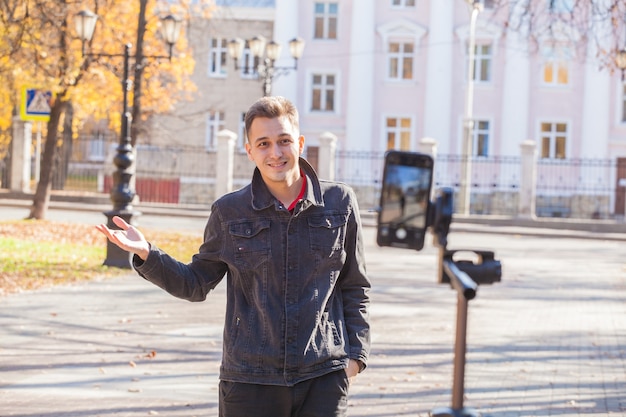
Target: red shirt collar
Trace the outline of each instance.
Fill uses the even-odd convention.
[[[302,178],[303,178],[301,190],[300,190],[299,194],[295,200],[289,205],[288,210],[291,211],[293,210],[298,202],[303,199],[306,189],[306,182],[304,174],[302,170],[300,170],[301,179]]]

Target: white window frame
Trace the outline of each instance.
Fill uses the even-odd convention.
[[[246,112],[244,111],[239,114],[238,126],[238,130],[236,150],[241,153],[246,153],[245,145],[247,141],[247,137],[245,127],[245,118]]]
[[[572,67],[571,62],[573,59],[572,47],[561,44],[554,44],[552,45],[545,45],[542,50],[543,61],[541,69],[541,81],[542,85],[550,87],[568,87],[571,83],[571,72]],[[559,82],[559,72],[561,68],[565,70],[567,79],[566,82]],[[548,67],[552,67],[550,69],[552,73],[552,81],[546,80],[546,71]]]
[[[93,136],[88,142],[88,160],[91,161],[99,161],[97,162],[105,161],[106,157],[106,150],[107,144],[105,136],[103,132],[98,131],[93,134]]]
[[[309,74],[310,86],[309,90],[310,94],[308,102],[310,103],[309,108],[309,112],[314,113],[335,114],[338,110],[338,74],[331,72],[320,72],[314,71]],[[331,90],[333,93],[333,98],[332,102],[333,106],[333,110],[319,109],[313,108],[313,99],[315,95],[314,92],[316,89],[320,89],[320,104],[326,103],[328,94]],[[322,84],[314,84],[314,77],[318,76],[322,77]],[[330,85],[326,82],[329,76],[334,77],[334,84]]]
[[[418,24],[402,19],[391,21],[377,27],[376,31],[381,36],[383,45],[385,45],[387,54],[385,57],[385,80],[392,82],[415,83],[417,79],[418,64],[417,59],[417,52],[421,41],[428,32],[426,28]],[[390,58],[388,54],[390,42],[398,42],[396,41],[412,42],[414,47],[413,54],[413,58],[412,79],[401,79],[389,78],[389,72]]]
[[[480,45],[490,45],[491,49],[490,62],[490,71],[489,81],[481,81],[476,78],[477,74],[476,67],[479,61],[479,57],[475,55],[473,78],[474,82],[482,84],[493,83],[495,74],[494,71],[494,65],[500,39],[503,33],[502,27],[488,21],[479,21],[480,25],[476,27],[475,36],[475,44],[477,48]],[[470,30],[469,25],[460,26],[454,31],[459,40],[460,56],[465,57],[465,70],[469,64],[469,44]],[[467,82],[467,76],[464,81]]]
[[[224,38],[211,38],[209,42],[210,44],[208,68],[208,76],[214,78],[225,78],[227,74],[227,40]]]
[[[220,111],[209,111],[206,117],[205,149],[208,151],[217,151],[217,139],[219,131],[223,130],[225,125],[225,121],[224,112]]]
[[[254,71],[255,58],[251,52],[248,41],[246,39],[244,48],[242,54],[240,66],[240,77],[243,79],[258,79],[258,73]]]
[[[399,82],[413,82],[416,78],[416,45],[413,39],[390,39],[387,44],[387,60],[386,58],[387,69],[386,74],[387,80]],[[411,60],[411,67],[410,78],[404,78],[404,62],[407,58]],[[391,52],[391,44],[399,44],[398,52]],[[393,60],[396,60],[396,68],[397,74],[391,74]],[[405,52],[405,45],[412,45],[412,52]]]
[[[487,84],[492,82],[493,66],[493,44],[490,42],[477,42],[475,45],[474,61],[473,74],[473,81],[476,83]],[[483,64],[487,64],[487,75],[486,79],[482,79],[482,73],[481,69]],[[482,47],[486,46],[490,47],[489,48],[489,54],[483,54]],[[467,61],[469,61],[469,56],[467,56]],[[465,51],[469,52],[468,47]]]
[[[312,36],[314,40],[335,40],[338,38],[339,28],[339,3],[336,1],[316,1],[313,5],[314,8],[313,13],[313,32]],[[316,30],[318,19],[322,19],[323,25],[321,36],[316,36],[315,30]],[[331,21],[334,18],[334,29],[335,37],[330,37]],[[317,5],[323,5],[323,12],[317,12]],[[336,9],[335,13],[330,12],[333,5]]]
[[[384,142],[383,148],[386,150],[390,150],[389,146],[389,135],[394,134],[394,145],[392,149],[406,151],[410,151],[413,149],[414,137],[414,128],[415,120],[413,116],[408,115],[388,114],[383,117],[382,126]],[[402,133],[408,133],[408,149],[402,148]],[[398,122],[396,126],[392,127],[387,126],[390,119],[394,119]],[[408,127],[402,127],[402,120],[408,120],[410,124]]]
[[[538,131],[538,148],[539,158],[543,159],[564,160],[568,158],[569,152],[569,144],[571,141],[570,135],[571,129],[571,124],[566,121],[544,120],[539,122]],[[564,155],[561,159],[556,157],[556,153],[557,139],[560,137],[564,137],[565,142],[564,147]],[[544,138],[549,139],[549,146],[548,155],[544,157],[543,150]],[[548,132],[544,132],[542,128],[545,123],[551,125],[551,130]],[[565,125],[565,132],[557,132],[557,125]]]
[[[473,119],[472,140],[472,153],[474,157],[488,157],[491,151],[492,125],[491,121],[487,119]],[[478,146],[481,135],[486,137],[486,154],[478,154],[479,147]],[[480,123],[487,123],[486,129],[480,129]]]

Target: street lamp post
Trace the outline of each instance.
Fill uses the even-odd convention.
[[[301,38],[294,38],[289,43],[290,53],[295,62],[292,67],[280,67],[275,65],[276,60],[280,57],[282,46],[278,43],[274,41],[267,43],[262,36],[255,36],[247,42],[254,61],[251,66],[246,59],[243,66],[238,66],[238,61],[241,59],[246,42],[242,39],[236,38],[230,41],[228,45],[228,53],[233,60],[235,69],[253,72],[261,76],[263,83],[262,87],[264,96],[270,96],[271,92],[273,79],[292,70],[297,70],[297,64],[298,60],[302,55],[305,43]]]
[[[118,229],[112,220],[114,216],[119,216],[130,224],[133,216],[141,214],[134,211],[131,203],[135,195],[131,182],[134,157],[130,130],[132,117],[128,105],[128,94],[134,82],[129,78],[131,44],[125,44],[123,53],[119,54],[94,53],[86,52],[86,45],[92,38],[98,16],[91,11],[83,10],[76,15],[76,31],[82,42],[82,56],[87,57],[104,57],[108,58],[119,57],[123,58],[123,73],[121,82],[123,91],[123,108],[121,116],[121,125],[119,143],[116,149],[116,154],[113,161],[116,167],[113,177],[113,186],[111,192],[111,198],[113,205],[113,209],[104,213],[107,217],[107,227]],[[142,58],[171,59],[173,46],[177,42],[180,32],[180,19],[169,15],[161,19],[162,36],[167,44],[169,52],[167,56],[145,56]],[[131,261],[130,254],[107,240],[107,254],[104,265],[122,268],[131,268]]]
[[[473,152],[473,132],[474,128],[473,113],[474,90],[475,54],[475,43],[476,21],[479,13],[482,9],[482,3],[478,0],[466,0],[471,9],[469,33],[467,79],[467,85],[465,105],[465,113],[463,123],[463,138],[462,149],[461,176],[459,206],[459,212],[465,215],[469,215],[470,211],[471,189],[471,179],[472,167],[471,160]]]
[[[625,78],[626,64],[626,49],[621,49],[615,53],[614,61],[617,67],[621,72],[621,79],[622,85],[621,89],[623,90],[623,86]],[[624,195],[624,187],[620,187],[620,192],[623,197]],[[624,218],[626,218],[626,202],[624,205]]]

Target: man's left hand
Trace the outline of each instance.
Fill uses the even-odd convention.
[[[351,385],[352,383],[359,372],[360,370],[360,366],[358,361],[353,359],[350,359],[348,365],[349,366],[345,370],[350,383]]]

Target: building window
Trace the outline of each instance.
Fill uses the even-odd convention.
[[[392,0],[391,3],[393,7],[414,7],[415,5],[415,0]]]
[[[312,92],[311,111],[319,111],[334,112],[335,108],[335,101],[336,79],[335,75],[329,74],[313,74],[312,79]]]
[[[568,62],[572,59],[569,47],[546,47],[543,52],[544,57],[543,76],[543,83],[547,85],[558,86],[563,86],[569,84],[569,66]]]
[[[492,49],[492,45],[490,44],[475,45],[474,65],[473,74],[473,80],[476,82],[490,82],[491,80]]]
[[[482,120],[475,120],[473,126],[473,132],[472,136],[473,144],[473,155],[478,156],[485,157],[489,155],[490,121]]]
[[[573,12],[574,8],[574,0],[548,0],[548,5],[550,12],[555,13],[569,13]]]
[[[207,120],[206,128],[205,147],[207,151],[213,151],[217,149],[217,142],[218,132],[224,129],[224,113],[217,111],[213,111],[208,113]]]
[[[246,112],[241,112],[240,115],[238,126],[237,146],[237,150],[240,152],[245,152],[245,145],[247,142],[247,136],[245,128],[245,118]]]
[[[387,150],[396,150],[409,151],[411,148],[411,118],[405,117],[387,117],[385,128],[386,130]]]
[[[107,143],[103,132],[97,131],[89,141],[88,143],[89,147],[88,152],[88,161],[104,161],[106,157],[106,147]]]
[[[541,158],[562,159],[566,159],[566,147],[568,135],[567,123],[552,123],[546,122],[541,124],[541,138],[540,142],[541,146]]]
[[[338,3],[334,2],[316,2],[314,6],[314,39],[337,39],[338,9]]]
[[[389,79],[398,80],[409,80],[413,79],[414,48],[414,44],[411,42],[390,42],[388,46],[388,61],[389,65],[388,70],[388,75]]]
[[[249,43],[246,39],[244,48],[242,53],[241,62],[240,76],[243,78],[257,78],[258,74],[254,71],[255,63],[255,59],[249,47]]]
[[[211,41],[211,47],[209,55],[209,76],[216,77],[216,76],[223,77],[226,75],[226,71],[227,65],[226,61],[227,59],[227,40],[222,38],[212,38]]]

